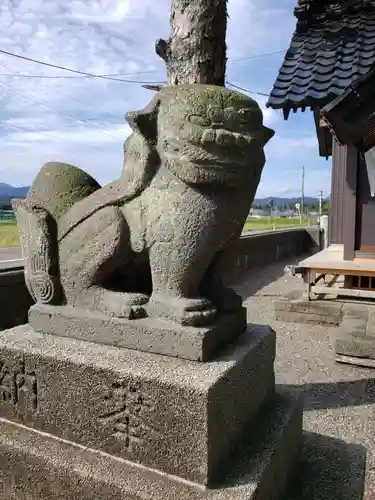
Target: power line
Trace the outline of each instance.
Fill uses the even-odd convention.
[[[0,88],[2,88],[7,92],[12,92],[17,95],[24,99],[29,100],[42,108],[48,111],[54,112],[61,116],[65,118],[72,123],[93,125],[97,127],[102,133],[108,136],[121,140],[121,138],[107,131],[103,130],[101,125],[97,121],[93,119],[89,119],[83,120],[67,114],[63,111],[55,110],[50,107],[45,103],[36,97],[24,91],[22,93],[12,88],[8,88],[0,81]],[[268,96],[268,94],[263,93],[249,90],[229,82],[226,83],[235,88],[249,93],[256,94],[263,96]],[[64,95],[80,104],[84,104],[84,102],[74,97],[60,89],[59,93]]]
[[[96,129],[90,129],[92,130],[96,130],[100,133],[118,141],[122,141],[122,138],[114,134],[103,129],[102,125],[94,120],[82,120],[66,114],[58,110],[53,109],[34,96],[26,92],[22,92],[22,93],[6,87],[1,81],[0,86],[6,92],[11,92],[23,99],[32,103],[49,112],[55,113],[59,116],[63,117],[69,123],[76,124],[87,127],[87,125],[96,127]],[[17,128],[24,131],[43,135],[61,140],[66,140],[74,142],[90,149],[95,148],[99,150],[104,151],[100,144],[93,144],[89,146],[81,141],[76,140],[73,138],[60,138],[53,135],[48,132],[44,132],[26,128],[7,123],[8,122],[0,122],[7,126],[14,128]]]
[[[13,57],[49,67],[71,72],[80,75],[80,78],[83,77],[99,78],[103,79],[128,83],[137,83],[147,85],[156,85],[164,82],[145,82],[133,80],[126,80],[112,77],[114,76],[103,75],[85,72],[62,66],[49,63],[6,51],[0,49],[0,53]],[[250,90],[232,83],[228,81],[227,83],[234,88],[249,93],[269,97],[269,94]],[[285,50],[281,51],[250,56],[245,58],[240,58],[232,61],[252,59],[259,57],[269,56],[285,52]],[[21,76],[27,78],[45,78],[45,77],[41,75],[12,75],[15,76]],[[55,78],[53,77],[47,77],[46,78]],[[62,77],[55,77],[56,78],[64,78]]]
[[[237,89],[248,93],[255,94],[263,96],[269,97],[269,94],[264,93],[260,92],[254,91],[249,90],[234,84],[228,81],[226,83],[232,87]],[[159,85],[144,85],[143,87],[151,90],[158,91],[160,90],[161,86]]]
[[[128,73],[124,73],[104,74],[91,76],[89,75],[86,76],[82,75],[73,76],[61,75],[57,76],[43,75],[35,75],[12,73],[0,73],[0,76],[9,77],[33,78],[38,79],[81,79],[97,77],[101,76],[104,77],[109,77],[128,76],[155,73],[158,71],[156,70],[150,70],[152,71],[138,72]],[[138,81],[137,81],[137,83],[143,83]],[[163,83],[161,82],[154,82],[157,83]]]
[[[12,124],[6,122],[0,121],[0,123],[3,127],[15,129],[20,131],[37,135],[45,136],[51,139],[55,139],[61,142],[65,141],[69,141],[74,142],[80,145],[81,147],[89,149],[92,151],[92,149],[98,149],[99,151],[106,152],[106,151],[99,147],[95,144],[89,145],[83,142],[81,142],[71,138],[66,138],[57,136],[48,132],[38,131],[28,128]]]
[[[74,76],[58,75],[60,76],[36,75],[6,74],[0,74],[0,76],[11,77],[31,78],[50,79],[60,79],[95,78],[99,78],[127,83],[154,84],[165,83],[163,82],[147,82],[132,80],[123,80],[116,77],[126,76],[156,73],[160,70],[154,70],[142,72],[106,74],[99,74],[89,73],[49,63],[6,51],[0,49],[0,53],[38,64],[78,74],[79,76]],[[241,58],[229,59],[227,62],[234,63],[246,60],[250,60],[258,58],[271,56],[287,52],[287,49],[269,53],[257,54]]]
[[[23,91],[22,93],[10,88],[6,88],[5,85],[0,82],[0,87],[7,91],[7,92],[11,91],[22,98],[29,98],[40,106],[48,111],[54,111],[47,106],[37,98]],[[81,124],[89,123],[101,128],[100,124],[92,120],[85,120],[77,119],[71,116],[57,112],[57,113],[66,118],[70,121]],[[252,94],[269,97],[269,94],[264,93],[250,90],[227,81],[227,84],[236,89]],[[104,134],[112,137],[116,137],[115,136],[105,131],[101,130]],[[66,92],[62,92],[71,99],[73,99]],[[81,102],[77,99],[73,98],[74,101]]]
[[[271,56],[280,54],[284,53],[285,54],[286,53],[288,49],[283,49],[285,50],[275,51],[277,52],[266,53],[249,56],[240,58],[230,59],[227,61],[233,63],[233,62],[237,62],[245,60],[249,60],[257,58]]]
[[[97,119],[88,117],[84,119],[76,117],[70,112],[72,110],[61,110],[53,108],[38,97],[24,91],[20,92],[9,87],[7,88],[0,80],[0,88],[4,88],[6,92],[11,91],[22,98],[26,98],[40,106],[46,110],[53,112],[62,117],[67,119],[70,123],[76,123],[80,125],[93,125],[103,134],[121,141],[123,139],[123,135],[121,131],[119,132],[120,136],[103,129],[102,124],[97,121]],[[84,101],[75,97],[61,89],[58,90],[59,95],[65,95],[70,101],[74,101],[83,106],[88,105]],[[107,115],[118,118],[118,114],[111,113],[107,113]],[[51,89],[54,88],[44,83],[43,88]],[[124,116],[122,113],[121,120]]]
[[[93,120],[88,121],[82,120],[74,117],[63,112],[58,111],[53,109],[47,105],[39,99],[32,95],[24,91],[20,92],[17,91],[12,88],[8,88],[0,81],[0,88],[2,88],[7,92],[11,92],[23,99],[28,100],[34,104],[49,112],[53,112],[60,116],[65,118],[69,122],[75,124],[81,125],[86,125],[88,124],[96,126],[103,134],[115,139],[120,140],[120,138],[114,135],[109,132],[103,130],[100,124]]]
[[[121,137],[118,136],[106,131],[103,131],[102,126],[93,118],[85,118],[87,119],[76,118],[71,115],[66,115],[66,110],[58,110],[47,107],[45,103],[40,98],[33,95],[24,91],[20,92],[11,87],[6,86],[3,82],[0,81],[0,88],[2,88],[7,92],[12,92],[22,98],[27,99],[27,97],[38,105],[67,119],[73,123],[85,124],[94,125],[98,127],[104,134],[121,140]],[[88,104],[82,100],[70,94],[72,93],[68,93],[59,87],[58,92],[59,96],[64,95],[68,98],[70,102],[73,101],[77,102],[79,105],[84,106]],[[43,85],[43,89],[53,89],[53,86],[48,85],[48,83],[44,81]],[[118,117],[118,114],[106,113],[107,115],[114,116]]]
[[[62,138],[54,135],[48,132],[36,131],[32,129],[12,124],[6,122],[0,121],[0,124],[7,128],[11,128],[38,135],[42,135],[51,138],[56,138],[54,139],[62,140]]]
[[[13,57],[17,58],[38,64],[45,66],[70,72],[74,73],[88,77],[92,77],[121,82],[128,83],[151,84],[161,83],[159,82],[145,82],[133,80],[127,80],[106,76],[76,70],[62,66],[48,63],[24,56],[6,51],[0,49],[0,53]]]
[[[260,95],[262,96],[269,97],[270,95],[265,93],[249,90],[242,87],[234,84],[228,81],[227,80],[227,84],[231,86],[232,87],[245,92],[252,94]]]
[[[68,120],[68,122],[87,125],[94,125],[104,134],[119,140],[123,140],[123,135],[122,131],[112,133],[104,130],[102,124],[98,122],[98,118],[86,117],[85,119],[76,117],[72,113],[70,109],[57,109],[51,106],[50,102],[46,104],[40,97],[24,91],[20,92],[12,87],[7,86],[2,82],[0,80],[0,88],[4,88],[5,92],[11,93],[12,92],[17,95],[36,104],[46,110],[56,114]],[[80,106],[86,106],[89,104],[83,100],[71,95],[71,94],[59,88],[58,91],[59,96],[63,95],[67,97],[70,102],[73,101],[77,102]],[[104,116],[113,117],[118,121],[119,113],[109,112],[105,111]],[[53,87],[45,82],[44,81],[43,86],[44,89],[53,89]],[[124,114],[120,113],[122,121],[124,118]],[[124,121],[123,125],[127,123]],[[116,135],[117,133],[121,136]]]

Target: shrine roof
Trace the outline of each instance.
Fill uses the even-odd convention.
[[[315,108],[323,106],[342,93],[359,77],[365,74],[374,66],[375,58],[375,0],[343,0],[339,1],[325,0],[299,0],[294,12],[297,20],[296,29],[266,106],[276,109],[284,109],[285,119],[291,110],[309,107]]]

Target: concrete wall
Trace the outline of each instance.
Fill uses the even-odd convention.
[[[295,229],[274,231],[252,232],[243,235],[237,244],[233,249],[233,253],[228,257],[228,261],[225,265],[226,273],[226,281],[230,282],[232,277],[236,276],[236,282],[239,273],[255,267],[264,266],[283,259],[308,253],[315,253],[323,248],[323,233],[317,228],[297,228]]]
[[[257,232],[245,234],[233,249],[232,253],[223,264],[226,276],[226,281],[230,282],[234,276],[252,267],[257,267],[290,257],[310,252],[318,252],[321,239],[319,229],[299,229]],[[25,284],[22,267],[0,270],[0,330],[27,323],[28,309],[33,303]]]
[[[27,322],[27,312],[33,301],[26,287],[24,278],[23,267],[17,267],[19,268],[6,269],[0,270],[0,330],[23,324]]]

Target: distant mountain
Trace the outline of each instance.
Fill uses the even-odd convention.
[[[4,183],[0,183],[0,201],[5,201],[9,200],[13,198],[24,198],[26,197],[29,190],[29,186],[21,187],[15,187]]]
[[[30,188],[29,186],[20,187],[16,187],[0,182],[0,201],[6,201],[12,198],[25,198]],[[273,200],[274,206],[279,206],[288,205],[294,207],[296,203],[300,203],[301,199],[298,197],[293,198],[271,197],[266,198],[255,198],[253,205],[267,206],[270,200]],[[316,197],[305,196],[304,200],[306,205],[318,203],[318,198]]]
[[[288,205],[294,207],[296,203],[301,203],[301,197],[292,198],[270,197],[266,198],[255,198],[253,205],[267,206],[272,199],[274,206],[282,207],[284,205]],[[316,197],[305,196],[304,201],[305,205],[309,205],[318,203],[318,198]],[[324,200],[329,199],[330,198],[324,198]]]

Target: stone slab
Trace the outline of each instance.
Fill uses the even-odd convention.
[[[299,313],[306,313],[322,315],[331,315],[337,317],[341,317],[341,315],[343,304],[338,302],[332,302],[320,300],[312,300],[308,301],[307,299],[301,298],[300,299],[290,300],[283,299],[275,301],[275,310],[281,310]]]
[[[356,366],[364,367],[369,368],[375,368],[375,359],[367,358],[362,358],[350,356],[336,354],[335,359],[336,362],[344,364],[348,364]]]
[[[306,324],[323,324],[333,326],[338,326],[341,320],[335,317],[316,314],[303,313],[299,313],[284,311],[275,310],[275,314],[274,316],[276,321],[285,322],[290,322]]]
[[[282,496],[287,481],[296,469],[302,438],[302,410],[298,402],[288,394],[278,394],[259,416],[254,430],[251,426],[240,448],[229,464],[231,473],[224,473],[220,482],[210,489],[197,484],[151,470],[91,449],[78,446],[71,442],[63,442],[49,435],[34,431],[0,418],[0,471],[3,477],[8,478],[9,490],[5,493],[14,500],[65,500],[69,498],[80,500],[187,500],[279,500]]]
[[[352,301],[347,301],[343,303],[342,312],[344,317],[345,316],[360,317],[368,319],[370,313],[373,308],[374,310],[375,303],[368,302],[366,303],[360,303]]]
[[[361,336],[361,337],[366,335],[367,327],[367,319],[366,317],[347,315],[345,315],[343,320],[340,326],[340,332],[344,335],[346,334],[355,337]]]
[[[29,322],[35,331],[120,347],[199,361],[209,361],[224,346],[233,341],[246,330],[246,309],[242,308],[238,313],[221,315],[213,326],[203,328],[182,326],[166,321],[153,318],[144,318],[133,320],[110,318],[102,314],[67,306],[51,306],[36,304],[29,309]]]
[[[336,336],[335,341],[335,350],[336,354],[362,358],[371,358],[375,359],[375,338],[365,335],[346,335],[339,331]]]
[[[345,307],[343,320],[334,337],[334,348],[337,362],[357,365],[358,366],[375,367],[375,336],[372,327],[372,323],[368,320],[371,316],[369,307],[365,308]]]
[[[276,321],[301,323],[306,324],[324,324],[333,326],[337,326],[341,323],[342,317],[343,303],[326,300],[308,300],[304,298],[300,290],[298,297],[295,289],[283,298],[274,301],[274,315]]]
[[[366,333],[367,335],[375,337],[375,311],[373,310],[372,310],[368,312],[368,317],[367,322]]]
[[[93,343],[35,332],[28,324],[2,332],[0,338],[0,417],[5,418],[77,443],[201,484],[208,484],[213,480],[219,464],[223,462],[241,437],[244,428],[255,416],[264,402],[274,391],[275,332],[267,326],[250,325],[245,333],[211,362],[201,363]]]

